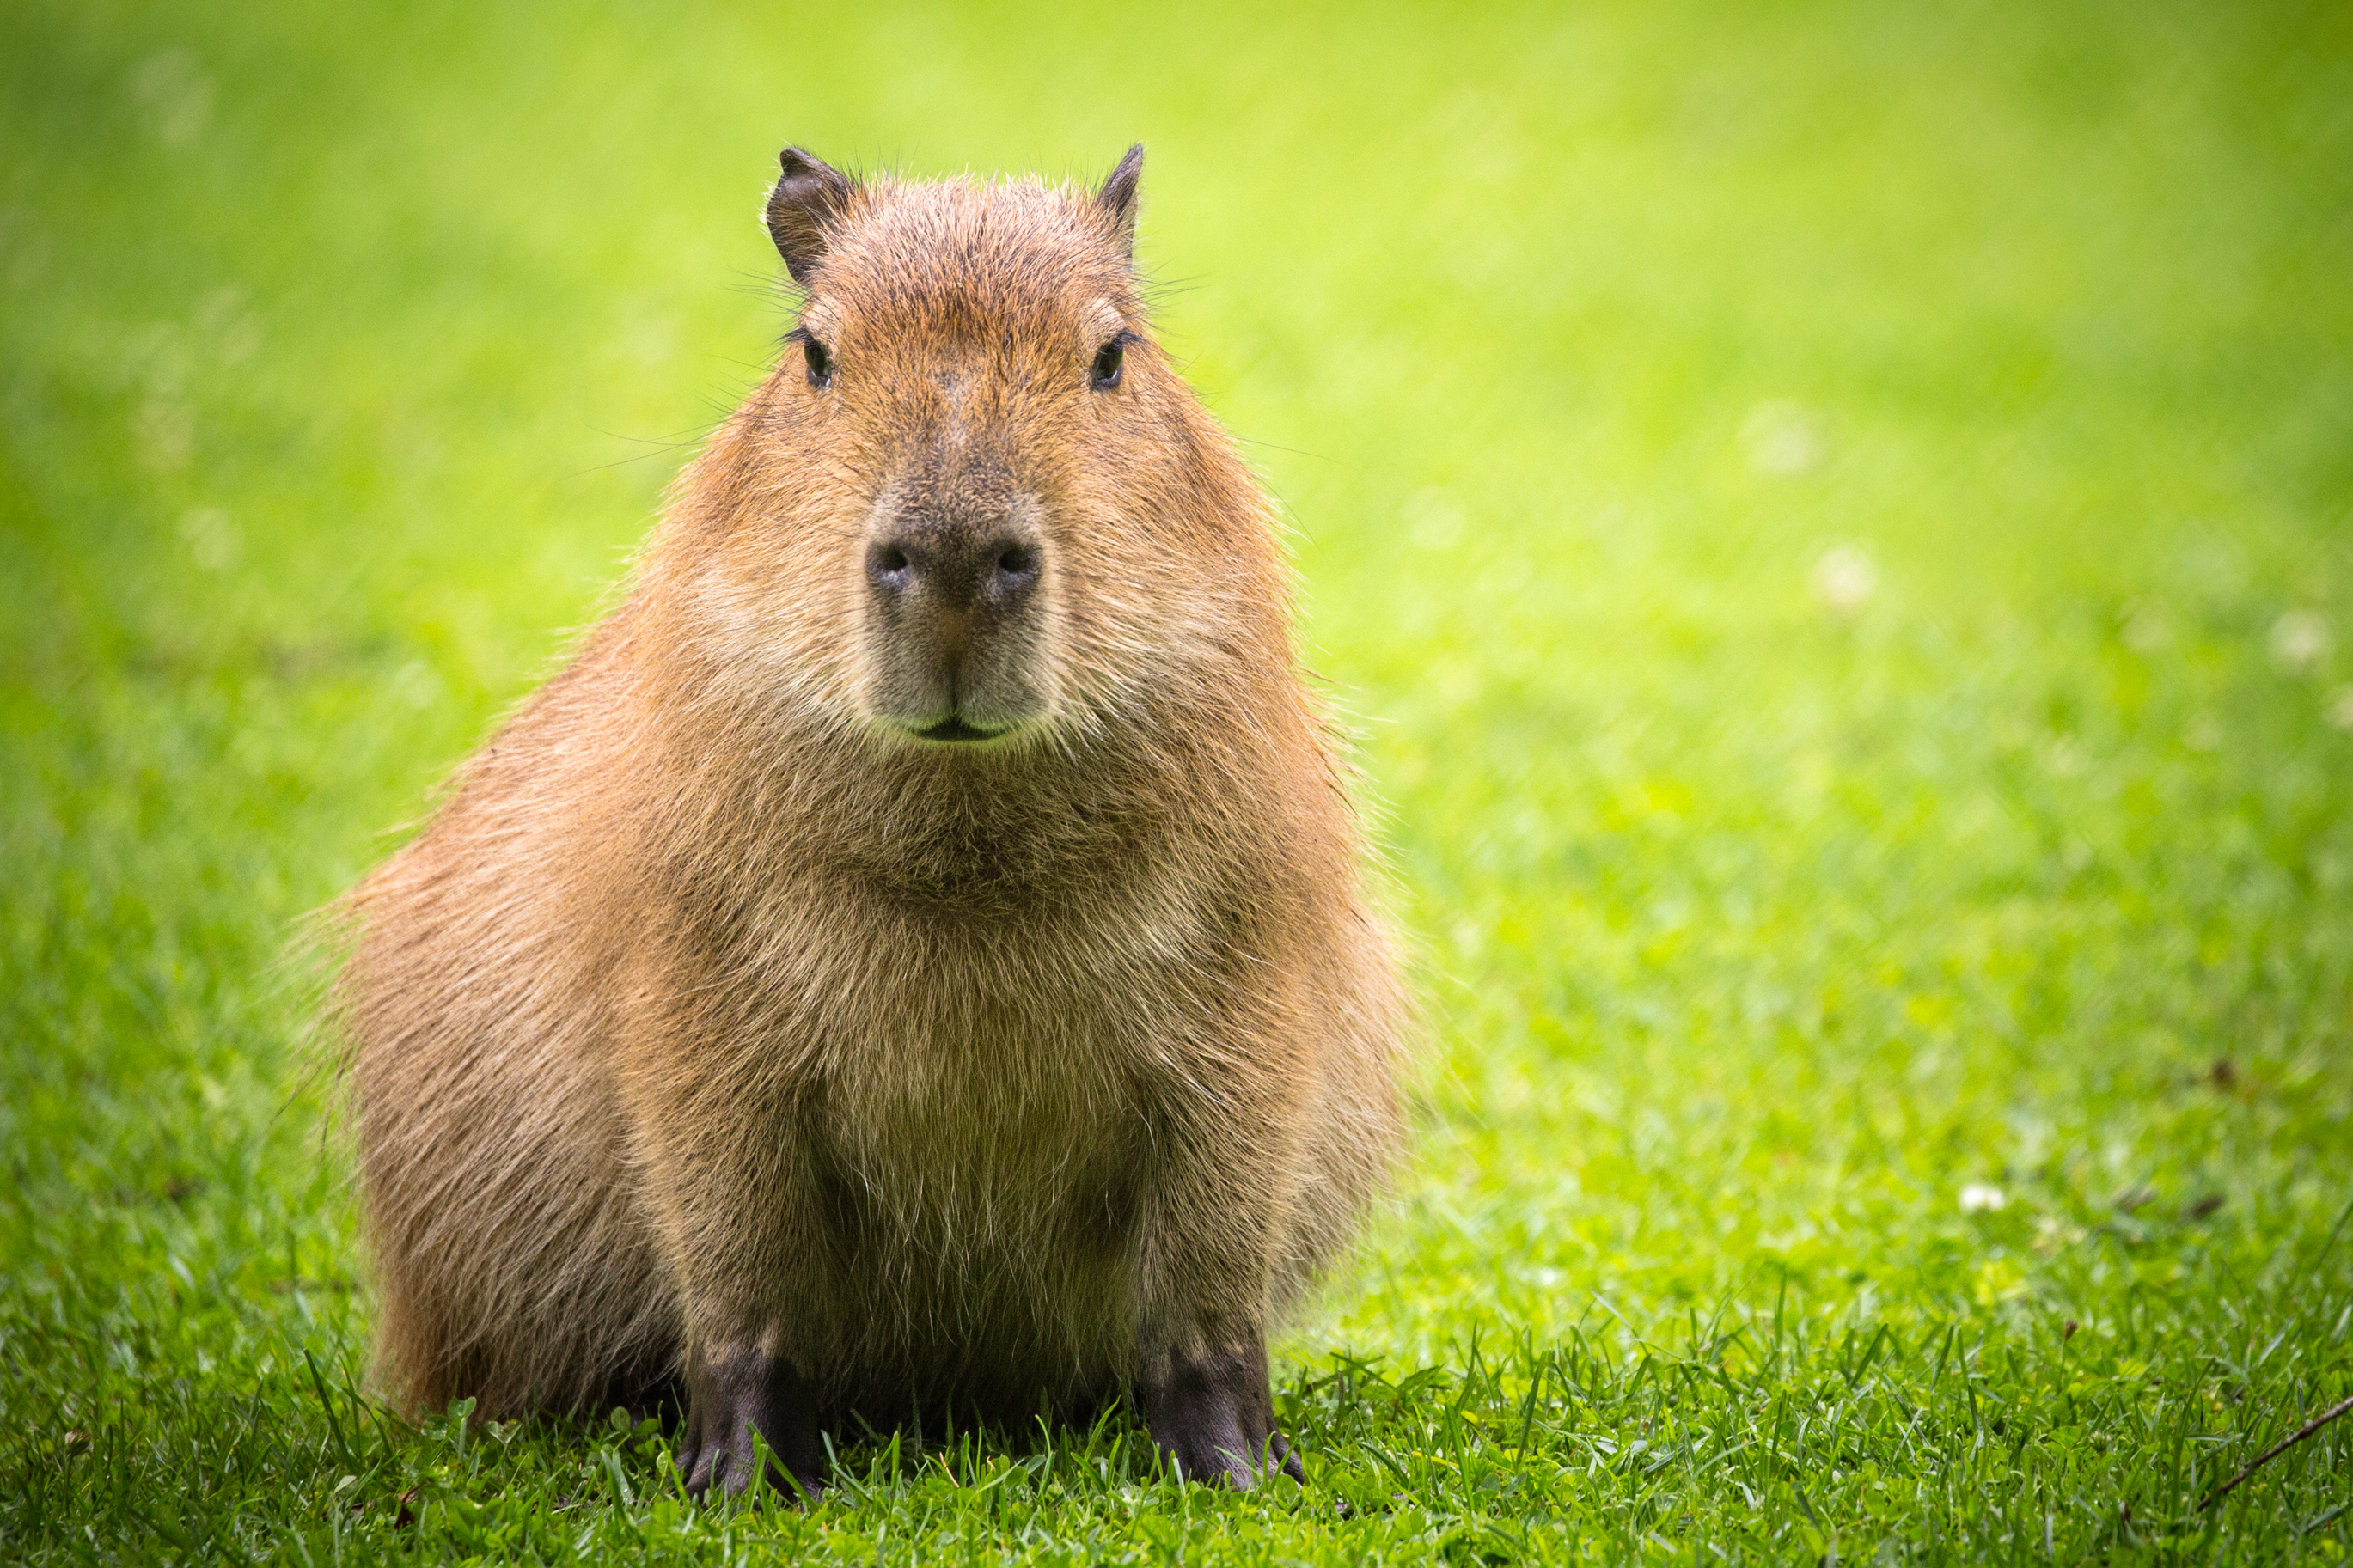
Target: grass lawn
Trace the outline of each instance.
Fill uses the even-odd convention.
[[[192,5],[13,0],[0,17],[0,1549],[6,1562],[695,1561],[2343,1562],[2353,1535],[2353,1418],[2322,1429],[2203,1511],[2201,1499],[2353,1384],[2353,12],[2253,3],[1746,5],[1706,0],[1463,10],[971,8]],[[1290,512],[1307,659],[1354,716],[1430,1003],[1414,1161],[1357,1255],[1277,1346],[1277,1398],[1311,1484],[1237,1498],[1155,1482],[1136,1429],[844,1440],[837,1488],[810,1512],[689,1507],[652,1427],[397,1422],[358,1383],[372,1312],[327,1084],[303,1066],[304,981],[282,958],[302,915],[355,879],[607,596],[684,451],[754,381],[787,320],[756,208],[784,141],[865,166],[1102,174],[1135,137],[1150,143],[1142,247],[1167,339]]]

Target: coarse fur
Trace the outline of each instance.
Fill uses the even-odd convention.
[[[337,987],[380,1315],[375,1378],[411,1410],[471,1396],[483,1415],[585,1408],[682,1372],[692,1398],[687,1462],[737,1490],[754,1428],[809,1487],[808,1423],[854,1410],[885,1419],[952,1403],[1022,1415],[1134,1390],[1165,1448],[1188,1471],[1246,1485],[1284,1450],[1265,1410],[1264,1331],[1349,1235],[1398,1145],[1397,1062],[1408,1016],[1388,929],[1365,896],[1363,854],[1335,737],[1293,669],[1285,568],[1269,502],[1150,338],[1130,260],[1137,153],[1098,193],[1031,182],[854,183],[791,151],[767,216],[806,301],[787,354],[682,474],[619,606],[465,767],[427,828],[347,897],[353,946]]]

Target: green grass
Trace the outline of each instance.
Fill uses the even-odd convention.
[[[185,6],[19,0],[0,29],[0,1557],[10,1561],[997,1559],[1223,1562],[2343,1562],[2353,1536],[2353,1419],[2325,1429],[2201,1513],[2211,1489],[2353,1383],[2353,31],[2342,8],[2257,5],[1611,5],[1470,11],[930,11],[828,20],[797,7]],[[657,1433],[585,1425],[401,1426],[357,1386],[370,1312],[324,1088],[301,1069],[302,985],[279,962],[301,914],[353,881],[604,598],[685,449],[751,384],[785,321],[754,210],[783,141],[852,163],[1100,174],[1134,136],[1151,143],[1143,243],[1166,336],[1290,511],[1311,663],[1357,717],[1434,1025],[1412,1166],[1356,1258],[1277,1349],[1278,1403],[1308,1455],[1308,1489],[1233,1498],[1155,1483],[1134,1428],[853,1443],[822,1507],[746,1514],[683,1504]]]

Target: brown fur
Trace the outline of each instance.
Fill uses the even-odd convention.
[[[484,1414],[579,1408],[666,1373],[758,1354],[792,1368],[828,1411],[963,1400],[1018,1412],[1170,1384],[1173,1366],[1251,1348],[1348,1235],[1398,1138],[1393,1070],[1405,1014],[1387,927],[1363,897],[1359,844],[1328,723],[1295,676],[1274,518],[1226,439],[1151,342],[1127,258],[1134,161],[1102,195],[1031,183],[818,184],[778,233],[837,370],[822,389],[793,351],[683,472],[622,605],[465,767],[430,826],[348,897],[356,942],[341,981],[369,1237],[382,1303],[375,1376],[413,1409],[472,1395]],[[1045,551],[1037,600],[999,674],[1035,710],[985,744],[939,743],[877,714],[899,645],[880,647],[865,563],[890,520],[997,517],[1026,517]],[[1133,333],[1115,390],[1089,385],[1100,339]]]

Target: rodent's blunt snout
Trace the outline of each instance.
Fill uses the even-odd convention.
[[[1034,538],[1016,531],[979,531],[960,537],[926,530],[908,530],[871,543],[867,559],[868,577],[879,595],[892,602],[918,596],[933,601],[935,609],[954,612],[978,609],[997,614],[1017,613],[1040,578],[1041,552]]]
[[[996,738],[1045,711],[1052,679],[1040,627],[1046,541],[1017,509],[983,521],[900,514],[868,541],[863,564],[868,588],[869,699],[875,715],[908,733],[934,742],[972,742]]]

